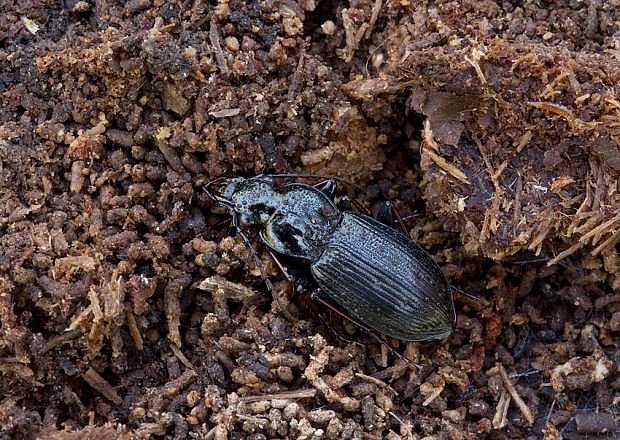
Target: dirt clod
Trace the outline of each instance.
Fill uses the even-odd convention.
[[[493,1],[284,0],[280,1],[33,0],[2,3],[0,28],[0,438],[98,439],[135,438],[455,439],[620,438],[618,422],[620,319],[620,122],[620,7],[616,1],[505,2]],[[204,193],[206,182],[219,176],[252,176],[263,173],[317,173],[354,181],[337,192],[355,198],[356,209],[374,211],[386,200],[396,205],[411,236],[433,255],[452,285],[459,320],[448,340],[422,344],[378,340],[295,291],[255,234],[249,234],[279,300],[274,302],[251,253],[230,225],[230,215]],[[420,369],[393,354],[387,345],[420,365]],[[305,265],[289,268],[308,282]],[[296,317],[285,317],[277,303]]]

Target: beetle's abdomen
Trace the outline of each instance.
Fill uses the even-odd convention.
[[[336,229],[322,255],[311,267],[313,275],[322,290],[343,308],[382,334],[402,340],[415,341],[445,338],[451,333],[454,320],[454,309],[449,285],[440,269],[425,250],[399,232],[367,216],[347,211],[343,215],[341,225]]]

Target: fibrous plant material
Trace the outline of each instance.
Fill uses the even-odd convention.
[[[617,437],[618,353],[620,324],[619,190],[619,6],[616,1],[564,2],[335,0],[219,1],[55,1],[2,2],[0,27],[0,438],[208,438],[212,439],[315,438],[456,439]],[[355,185],[340,190],[370,211],[387,200],[397,207],[411,236],[431,253],[454,288],[458,320],[450,339],[424,346],[386,340],[384,345],[298,294],[261,246],[256,253],[282,304],[296,319],[285,319],[273,303],[256,262],[241,239],[233,237],[226,211],[214,205],[203,190],[210,178],[287,172],[330,174],[354,180]],[[394,356],[385,343],[422,366],[416,369]]]

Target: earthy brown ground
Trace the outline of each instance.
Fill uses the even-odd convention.
[[[430,439],[619,438],[620,226],[620,1],[452,1],[374,0],[326,1],[0,0],[0,438],[299,438]],[[299,318],[290,322],[279,313],[241,240],[233,234],[224,212],[207,198],[201,185],[213,176],[297,171],[350,177],[364,189],[352,194],[369,207],[386,200],[394,200],[416,239],[432,253],[455,287],[479,297],[479,301],[457,293],[458,326],[445,343],[396,347],[425,366],[421,372],[399,360],[358,329],[335,325],[335,330],[364,345],[341,342],[324,323],[331,318],[306,309],[296,297],[290,303]],[[262,250],[271,279],[285,296],[294,294]]]

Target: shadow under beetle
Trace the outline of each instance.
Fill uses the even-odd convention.
[[[287,270],[278,261],[276,254],[297,259],[309,264],[310,272],[320,290],[312,296],[327,305],[326,298],[337,305],[333,308],[367,329],[404,341],[424,341],[447,338],[452,332],[457,318],[450,286],[441,270],[426,251],[402,232],[379,220],[360,213],[344,209],[342,204],[335,204],[336,179],[332,178],[313,186],[297,182],[287,183],[283,179],[294,177],[324,178],[323,176],[307,175],[261,175],[250,178],[216,178],[206,184],[205,189],[209,196],[227,209],[238,232],[252,252],[267,286],[277,300],[273,286],[269,280],[250,240],[242,227],[258,229],[259,236],[289,280]]]

